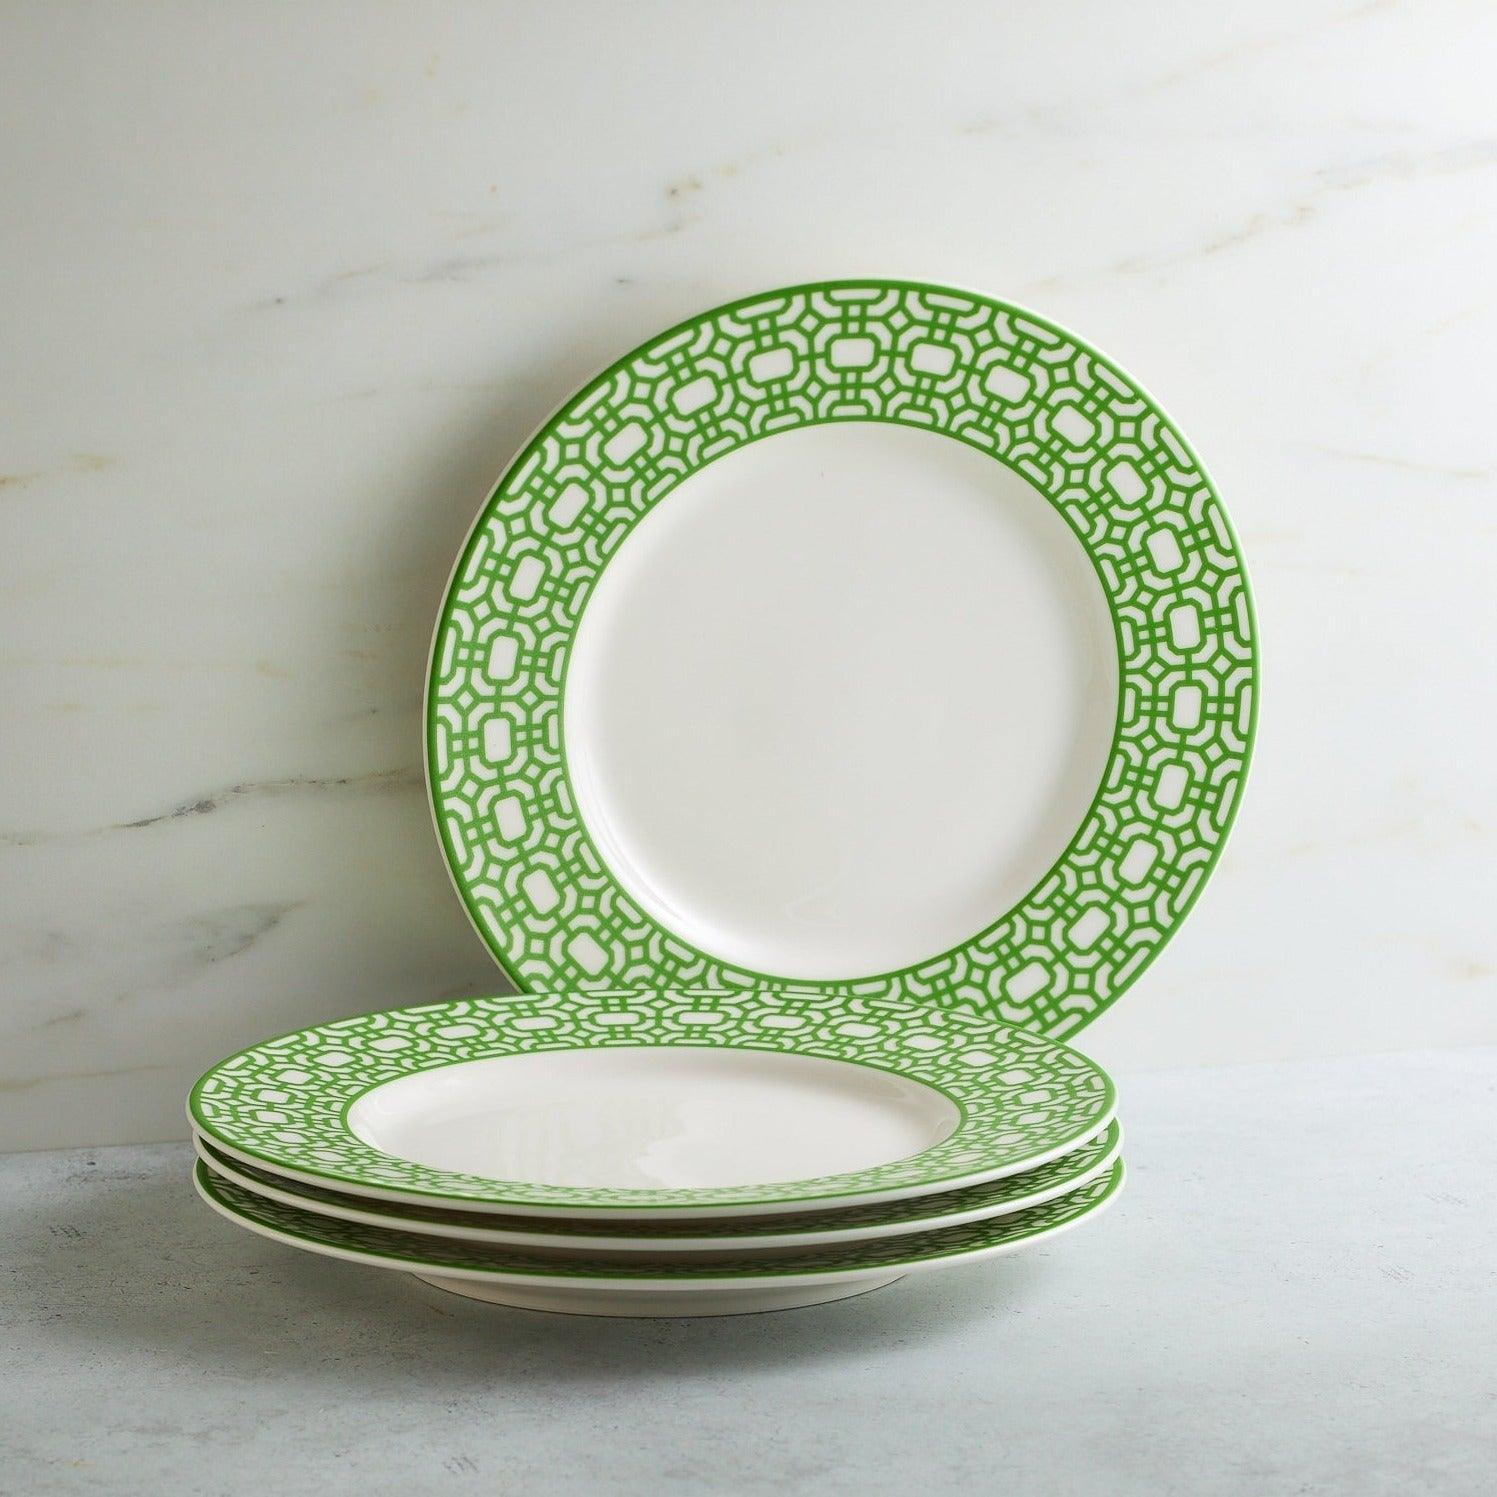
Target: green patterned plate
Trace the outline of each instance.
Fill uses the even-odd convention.
[[[1058,1036],[1084,1027],[1133,983],[1185,917],[1217,860],[1238,804],[1254,732],[1258,649],[1246,575],[1224,507],[1197,457],[1154,401],[1111,361],[1045,319],[971,291],[871,279],[796,287],[721,306],[657,336],[604,371],[545,424],[501,478],[461,553],[435,629],[427,696],[427,769],[435,821],[453,878],[478,932],[518,987],[530,990],[692,985],[911,999]]]
[[[457,1292],[535,1308],[580,1310],[609,1314],[696,1314],[772,1308],[838,1298],[890,1282],[906,1273],[992,1257],[1038,1243],[1096,1214],[1115,1198],[1125,1177],[1122,1162],[1072,1193],[1013,1214],[949,1228],[863,1242],[769,1254],[720,1252],[668,1260],[480,1245],[338,1220],[273,1201],[218,1177],[200,1160],[194,1173],[198,1192],[221,1214],[252,1232],[317,1253],[374,1266],[407,1270]],[[693,1305],[694,1295],[720,1296]]]
[[[627,1221],[543,1221],[476,1216],[468,1211],[409,1205],[380,1212],[361,1197],[296,1182],[229,1158],[199,1136],[193,1139],[200,1157],[218,1177],[271,1200],[328,1217],[419,1234],[510,1246],[658,1253],[711,1250],[804,1247],[939,1229],[1023,1210],[1071,1192],[1111,1167],[1121,1150],[1121,1126],[1115,1122],[1088,1143],[1036,1169],[960,1190],[825,1212],[788,1213],[762,1219],[738,1217],[646,1224]]]
[[[525,994],[456,1001],[362,1016],[296,1032],[249,1048],[211,1068],[190,1093],[189,1112],[195,1128],[225,1154],[303,1181],[390,1200],[549,1216],[747,1215],[931,1194],[1016,1174],[1068,1153],[1108,1124],[1116,1104],[1111,1082],[1094,1063],[1060,1043],[1005,1024],[884,998],[749,991]]]

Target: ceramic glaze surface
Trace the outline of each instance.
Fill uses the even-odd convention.
[[[563,731],[581,815],[622,885],[651,915],[696,945],[750,968],[808,978],[870,974],[908,964],[960,942],[1026,893],[1064,849],[1092,799],[1104,767],[1116,715],[1116,642],[1097,573],[1059,512],[1022,476],[979,451],[916,429],[875,424],[812,426],[739,449],[703,468],[647,516],[605,568],[579,629],[567,680]]]
[[[743,1051],[633,1050],[552,1052],[461,1063],[387,1082],[361,1097],[349,1111],[350,1129],[372,1147],[434,1168],[563,1186],[696,1188],[746,1185],[862,1169],[912,1155],[949,1137],[960,1115],[950,1100],[931,1087],[867,1067],[811,1057]]]

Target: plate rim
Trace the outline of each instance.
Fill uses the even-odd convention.
[[[405,1220],[374,1208],[393,1205],[322,1187],[308,1186],[349,1200],[331,1203],[290,1190],[299,1182],[232,1157],[194,1129],[192,1141],[197,1154],[212,1171],[248,1191],[312,1213],[420,1234],[501,1245],[667,1254],[682,1252],[742,1248],[807,1247],[927,1231],[1015,1213],[1080,1188],[1115,1164],[1123,1145],[1123,1130],[1115,1117],[1093,1138],[1050,1164],[1064,1162],[1094,1142],[1103,1143],[1101,1155],[1084,1169],[1054,1185],[1014,1201],[892,1222],[790,1232],[769,1230],[702,1237],[652,1238],[645,1232],[597,1237],[581,1232],[566,1233],[484,1226],[481,1213],[452,1211],[453,1215],[473,1215],[473,1225],[428,1223],[416,1218]],[[276,1175],[276,1181],[262,1182],[237,1174],[243,1168]],[[819,1213],[812,1209],[803,1214],[830,1217],[841,1208]],[[910,1197],[908,1204],[937,1197]],[[556,1218],[540,1218],[541,1225]],[[1003,1178],[1021,1180],[1022,1174]]]
[[[1075,1011],[1053,1025],[1016,1018],[1006,1021],[1059,1040],[1073,1035],[1107,1012],[1153,965],[1194,909],[1230,841],[1251,776],[1260,722],[1263,644],[1254,589],[1237,530],[1209,467],[1151,389],[1093,342],[1025,304],[956,282],[940,282],[908,277],[861,275],[800,281],[731,298],[661,328],[569,388],[523,439],[486,491],[461,542],[440,593],[427,656],[422,705],[422,761],[427,807],[449,880],[473,932],[505,978],[520,992],[554,990],[535,987],[486,929],[470,893],[459,878],[458,860],[440,816],[433,767],[435,724],[433,697],[440,644],[458,580],[492,505],[510,474],[523,465],[559,417],[646,351],[712,319],[777,298],[851,290],[877,290],[966,297],[1049,330],[1118,375],[1161,418],[1211,494],[1234,559],[1245,621],[1247,714],[1241,728],[1242,747],[1235,792],[1195,880],[1159,940],[1148,947],[1121,985],[1088,1011]],[[1063,866],[1102,797],[1121,735],[1125,696],[1120,658],[1117,708],[1106,767],[1089,804],[1062,849],[1025,896],[963,942],[916,962],[863,978],[798,979],[765,973],[711,955],[686,938],[669,931],[670,937],[697,956],[757,982],[807,989],[844,988],[906,976],[961,952],[1025,901]],[[1083,546],[1102,588],[1120,657],[1122,651],[1121,626],[1110,589],[1089,549]],[[563,747],[559,754],[561,773],[570,790],[572,778]],[[665,985],[679,980],[657,968],[650,980]],[[609,879],[631,898],[605,860]],[[777,434],[770,431],[728,450]]]
[[[1078,1188],[1077,1194],[1097,1189],[1101,1180],[1107,1182],[1094,1199],[1070,1217],[993,1243],[866,1265],[837,1264],[779,1274],[686,1275],[680,1271],[652,1278],[644,1275],[622,1277],[582,1273],[530,1273],[523,1270],[449,1266],[333,1245],[249,1218],[215,1196],[208,1187],[214,1173],[201,1158],[194,1162],[193,1181],[198,1195],[221,1216],[256,1234],[307,1251],[369,1266],[408,1272],[435,1272],[449,1277],[491,1282],[514,1282],[560,1288],[581,1286],[643,1291],[669,1289],[682,1291],[745,1288],[768,1283],[787,1288],[883,1274],[928,1271],[956,1262],[971,1262],[1002,1255],[1059,1235],[1104,1213],[1117,1199],[1128,1179],[1124,1161],[1118,1156],[1107,1173]],[[826,1246],[824,1253],[846,1252],[861,1245],[855,1243]],[[963,1233],[984,1223],[942,1229],[948,1234]],[[1030,1210],[1042,1210],[1055,1204],[1054,1199]]]

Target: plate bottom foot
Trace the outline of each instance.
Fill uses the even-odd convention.
[[[515,1308],[569,1314],[620,1317],[682,1317],[744,1314],[805,1307],[854,1297],[892,1284],[904,1275],[898,1274],[792,1288],[626,1290],[540,1287],[457,1278],[438,1274],[415,1274],[416,1278],[441,1290],[474,1299]]]

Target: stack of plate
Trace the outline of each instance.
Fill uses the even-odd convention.
[[[1074,1050],[1018,1029],[881,998],[800,997],[756,991],[576,993],[478,999],[391,1011],[301,1031],[249,1049],[213,1068],[192,1092],[200,1191],[215,1208],[247,1228],[313,1251],[408,1271],[455,1291],[519,1306],[623,1314],[703,1314],[807,1304],[869,1290],[911,1271],[1003,1253],[1064,1230],[1100,1210],[1122,1183],[1113,1089],[1103,1072]]]
[[[1137,385],[1076,338],[1018,309],[971,293],[905,282],[859,281],[795,288],[718,309],[653,339],[582,390],[527,445],[496,488],[462,551],[437,623],[427,695],[427,771],[438,836],[473,924],[519,993],[369,1014],[270,1040],[223,1061],[192,1092],[200,1192],[239,1225],[316,1252],[413,1272],[447,1289],[511,1305],[616,1314],[702,1314],[813,1303],[1038,1241],[1098,1213],[1122,1185],[1112,1083],[1065,1042],[1135,981],[1184,918],[1219,855],[1241,792],[1255,721],[1257,650],[1243,565],[1219,499],[1187,444]]]

